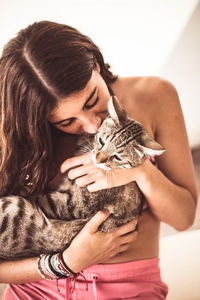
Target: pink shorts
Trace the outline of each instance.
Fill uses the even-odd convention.
[[[124,263],[112,264],[103,264],[96,265],[84,270],[83,274],[87,281],[87,285],[84,279],[80,276],[76,279],[75,288],[72,294],[71,291],[74,283],[67,279],[62,279],[58,281],[59,292],[57,289],[55,281],[40,280],[42,281],[26,284],[11,284],[6,290],[2,299],[3,300],[39,300],[43,299],[48,300],[105,300],[132,299],[149,300],[166,299],[168,291],[166,284],[162,282],[160,274],[159,262],[159,258],[154,258]],[[88,291],[86,288],[88,285]]]

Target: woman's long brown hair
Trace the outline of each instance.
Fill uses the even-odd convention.
[[[98,62],[101,69],[101,74],[108,86],[111,82],[115,81],[117,77],[112,74],[109,69],[109,65],[104,63],[103,57],[98,47],[94,44],[92,40],[75,29],[69,26],[48,21],[40,21],[32,24],[25,29],[20,31],[16,37],[10,40],[4,48],[0,62],[0,196],[11,194],[17,195],[29,196],[35,194],[43,193],[48,182],[53,173],[57,172],[53,164],[54,160],[54,139],[52,139],[52,128],[48,121],[49,114],[55,106],[58,100],[84,88],[91,77],[92,72]]]

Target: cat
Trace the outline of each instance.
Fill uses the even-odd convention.
[[[137,216],[141,214],[143,202],[143,196],[135,181],[125,185],[95,192],[89,192],[87,187],[81,188],[77,186],[74,182],[69,180],[67,174],[64,174],[62,182],[57,190],[32,198],[28,200],[19,196],[5,196],[0,199],[0,259],[13,259],[38,255],[42,253],[53,253],[63,251],[91,217],[99,210],[107,209],[111,212],[109,218],[98,229],[107,232],[115,228],[132,220]],[[117,167],[120,168],[131,168],[139,165],[149,156],[161,155],[165,151],[162,146],[152,139],[141,124],[128,116],[126,112],[115,97],[111,97],[108,103],[108,117],[104,120],[90,143],[92,159],[97,166],[106,170]],[[88,147],[84,141],[84,145],[79,146],[79,151]]]

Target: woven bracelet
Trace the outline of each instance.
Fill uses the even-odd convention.
[[[52,273],[53,272],[59,279],[63,278],[63,279],[67,277],[65,273],[61,273],[59,268],[59,271],[58,268],[55,267],[55,264],[52,264],[52,260],[51,260],[53,255],[49,255],[48,261],[49,263],[49,267]]]
[[[81,273],[76,273],[71,270],[66,264],[63,257],[63,253],[58,253],[58,259],[61,266],[64,271],[75,278],[76,277]]]
[[[49,257],[49,265],[50,267],[54,273],[59,275],[61,279],[62,278],[65,278],[70,276],[70,274],[63,269],[59,261],[58,257],[59,253],[55,254],[54,254]]]

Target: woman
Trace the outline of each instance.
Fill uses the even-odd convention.
[[[16,38],[11,40],[5,48],[0,62],[1,131],[1,168],[0,185],[1,195],[18,194],[28,197],[44,191],[49,183],[54,186],[62,173],[69,170],[68,176],[80,186],[87,186],[90,192],[122,185],[135,180],[146,198],[147,206],[139,220],[139,231],[135,230],[136,222],[131,222],[110,233],[106,234],[98,231],[99,225],[109,216],[109,212],[98,212],[76,237],[63,253],[64,262],[75,274],[83,270],[84,278],[77,276],[74,293],[70,293],[70,281],[65,279],[59,280],[60,293],[55,288],[54,283],[42,279],[36,267],[37,257],[0,263],[0,282],[11,283],[3,299],[65,299],[119,299],[166,299],[167,288],[160,278],[158,257],[159,253],[159,227],[161,220],[179,230],[184,230],[191,226],[194,219],[197,195],[190,151],[183,117],[175,88],[167,81],[157,78],[150,77],[119,78],[111,73],[98,48],[90,39],[71,27],[46,21],[36,23],[21,31]],[[141,166],[127,170],[121,169],[111,170],[116,182],[107,182],[105,172],[93,165],[89,154],[73,157],[77,135],[96,133],[101,123],[107,115],[107,103],[112,93],[116,96],[130,116],[142,123],[147,130],[166,150],[165,154],[156,159],[157,168],[147,159]],[[25,185],[27,173],[31,175],[31,185]],[[85,290],[85,280],[88,282],[88,291]],[[55,180],[51,180],[57,174]]]

